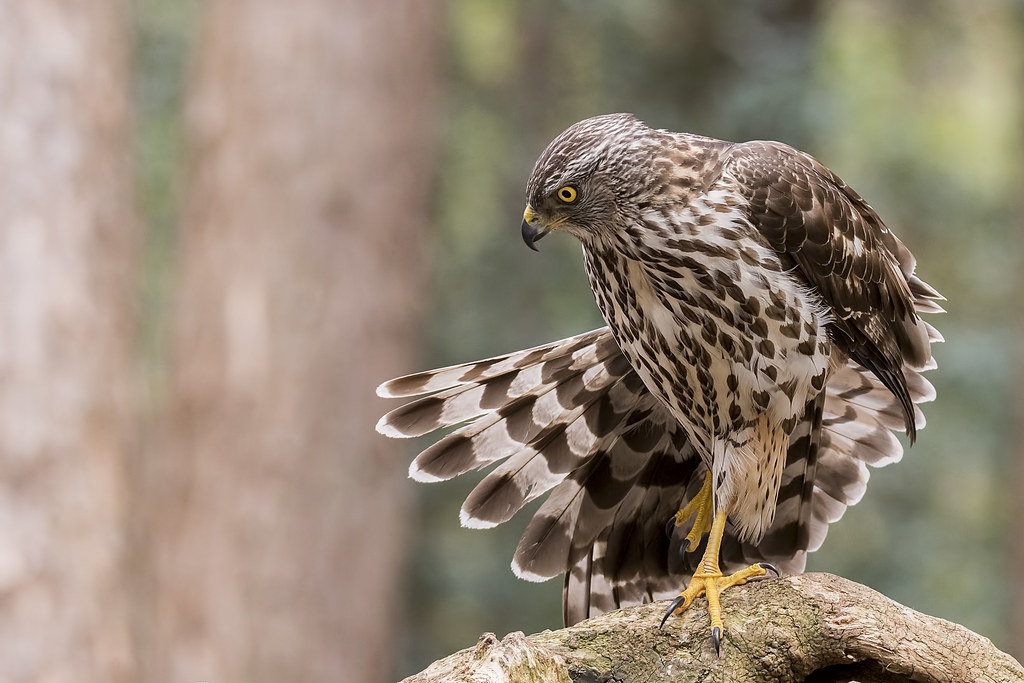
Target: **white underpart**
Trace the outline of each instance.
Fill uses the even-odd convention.
[[[641,254],[620,261],[644,322],[666,341],[667,348],[655,344],[655,368],[646,367],[640,356],[646,352],[618,324],[637,314],[623,309],[618,296],[606,296],[603,307],[618,341],[648,388],[666,404],[688,433],[703,459],[713,468],[715,508],[723,507],[740,526],[756,537],[770,525],[774,515],[775,491],[781,478],[781,465],[765,475],[772,479],[770,500],[765,503],[763,490],[758,493],[758,463],[768,460],[753,426],[734,433],[729,430],[729,404],[738,403],[744,416],[766,415],[768,426],[778,426],[801,414],[815,392],[810,381],[828,370],[829,356],[825,328],[827,317],[819,297],[806,290],[787,271],[744,268],[733,258],[712,255],[698,249],[689,253],[710,274],[723,273],[742,290],[745,299],[752,296],[768,307],[770,291],[783,294],[786,308],[799,312],[800,334],[794,339],[779,332],[784,323],[762,315],[775,348],[773,357],[762,355],[750,333],[718,321],[720,332],[737,340],[745,338],[755,344],[752,357],[735,359],[719,343],[712,347],[709,370],[718,396],[702,396],[696,363],[679,361],[687,356],[687,339],[701,340],[702,326],[689,321],[682,311],[688,304],[657,282],[665,276],[666,264],[651,261]],[[686,234],[677,233],[668,238],[697,241],[733,252],[740,247],[757,249],[757,259],[779,263],[775,252],[751,239],[744,239],[741,246],[725,229],[748,234],[754,230],[739,211],[717,212],[714,206],[724,204],[725,190],[714,190],[689,205],[672,223],[685,226]],[[695,401],[719,412],[720,428],[715,431],[710,411],[703,421],[681,405],[672,388],[681,378],[670,372],[658,374],[657,368],[677,368],[686,375],[681,380],[694,389]],[[705,289],[692,269],[675,268],[671,277],[686,292],[696,293]],[[729,297],[717,302],[732,310],[735,322],[741,321],[741,303]],[[767,390],[771,399],[763,412],[753,401],[753,394]],[[815,353],[810,356],[796,349],[799,344],[809,339],[815,344]],[[725,395],[729,375],[737,377],[738,391]],[[664,217],[656,213],[643,217],[650,223],[665,225]],[[716,216],[712,224],[700,226],[700,216],[709,212]],[[647,244],[667,239],[650,231],[644,237]],[[779,372],[774,382],[763,370],[771,364]],[[791,384],[795,387],[790,396],[779,387]],[[810,322],[814,334],[806,333],[804,322]]]

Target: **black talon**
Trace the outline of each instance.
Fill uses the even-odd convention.
[[[720,655],[721,645],[721,637],[722,635],[721,628],[717,626],[712,628],[712,637],[716,652],[716,655]]]
[[[770,572],[774,573],[776,578],[782,577],[779,571],[773,564],[766,562],[760,562],[756,564],[767,571],[765,572]],[[771,578],[766,574],[764,575],[751,577],[746,581],[753,582],[764,580]]]
[[[673,612],[685,603],[685,596],[679,594],[670,604],[659,626],[659,629],[663,627],[668,618],[672,615]]]
[[[668,539],[671,540],[676,527],[675,520],[675,516],[670,517],[665,526],[665,534]]]
[[[758,565],[767,571],[773,572],[777,578],[781,577],[781,573],[773,564],[766,562],[759,562]]]

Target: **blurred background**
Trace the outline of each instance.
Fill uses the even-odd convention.
[[[405,479],[408,462],[431,441],[394,442],[375,435],[373,424],[392,405],[373,396],[377,383],[406,372],[497,355],[601,326],[575,241],[557,235],[529,253],[519,236],[525,179],[546,142],[571,123],[594,114],[629,110],[652,126],[734,140],[778,139],[813,154],[862,194],[918,257],[918,272],[948,298],[933,380],[939,399],[926,407],[928,426],[900,464],[874,472],[865,499],[835,525],[807,568],[857,580],[915,609],[960,623],[1020,658],[1024,653],[1024,592],[1016,569],[1024,564],[1020,289],[1024,206],[1024,4],[1017,0],[815,0],[710,2],[578,0],[320,0],[96,1],[87,8],[51,0],[0,0],[0,292],[0,679],[14,681],[385,681],[409,676],[481,635],[560,628],[560,581],[529,585],[514,578],[508,566],[528,513],[490,532],[460,529],[457,510],[477,479],[422,486]]]

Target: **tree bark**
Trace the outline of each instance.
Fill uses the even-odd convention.
[[[668,602],[615,611],[562,630],[525,637],[522,633],[511,634],[499,642],[492,634],[484,634],[475,647],[463,650],[406,679],[405,683],[456,682],[578,682],[655,680],[678,682],[719,681],[746,682],[857,681],[871,683],[886,681],[919,681],[943,683],[970,681],[1015,682],[1024,680],[1024,669],[1011,657],[995,648],[989,640],[955,624],[922,614],[898,604],[864,586],[827,574],[805,574],[783,579],[756,582],[726,591],[723,603],[724,637],[721,654],[717,656],[710,638],[706,601],[700,600],[680,616],[670,618],[662,629],[658,628]]]
[[[205,5],[199,58],[187,114],[190,158],[170,402],[167,467],[152,477],[153,491],[160,496],[154,527],[161,546],[155,589],[159,623],[149,640],[154,651],[149,681],[381,681],[390,673],[393,648],[389,638],[397,610],[406,462],[372,430],[380,407],[369,398],[380,381],[411,368],[420,318],[432,167],[433,111],[440,13],[438,3],[415,0],[381,3],[299,0],[295,2],[215,0]]]
[[[0,169],[0,293],[0,595],[0,681],[134,681],[124,586],[125,462],[133,441],[129,398],[138,235],[133,207],[126,6],[118,0],[72,3],[56,0],[0,1]]]

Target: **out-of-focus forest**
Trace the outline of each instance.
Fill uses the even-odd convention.
[[[529,584],[514,578],[508,563],[530,513],[489,532],[459,528],[458,507],[478,479],[420,486],[404,478],[410,459],[430,441],[392,442],[373,433],[374,420],[394,405],[373,396],[376,383],[407,372],[486,357],[568,336],[603,324],[587,285],[577,242],[554,234],[533,254],[520,239],[524,186],[537,154],[565,126],[594,114],[627,110],[654,126],[731,140],[778,139],[813,154],[862,194],[917,256],[919,274],[947,297],[934,382],[939,400],[925,407],[928,425],[900,463],[874,472],[865,498],[835,525],[807,567],[857,580],[915,609],[961,623],[1019,658],[1024,656],[1024,594],[1016,569],[1024,564],[1024,473],[1021,311],[1024,217],[1024,4],[1017,0],[814,0],[709,2],[576,0],[237,1],[99,0],[86,11],[55,0],[0,1],[9,19],[0,28],[0,328],[0,680],[382,681],[407,676],[491,630],[499,635],[561,627],[561,583]]]

